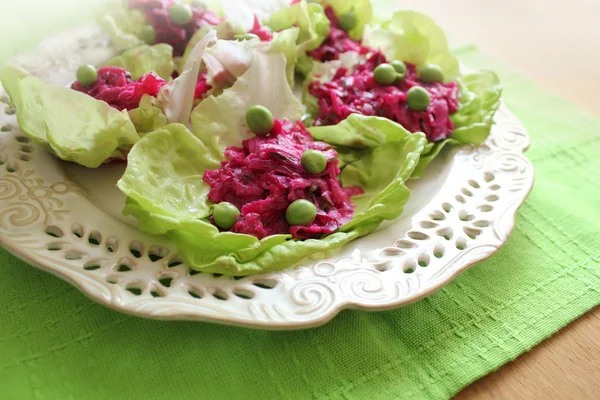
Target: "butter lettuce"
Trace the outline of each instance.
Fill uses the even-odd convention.
[[[294,95],[288,83],[285,72],[286,62],[284,55],[280,53],[265,53],[257,52],[252,55],[252,62],[246,73],[239,78],[231,88],[225,90],[218,96],[211,96],[200,103],[192,112],[191,119],[195,134],[201,139],[209,150],[217,157],[223,154],[227,146],[233,145],[240,146],[243,140],[250,138],[252,135],[245,125],[245,113],[249,107],[259,104],[270,109],[275,117],[281,119],[299,120],[302,116],[302,104]]]
[[[115,48],[120,51],[144,44],[138,35],[142,28],[147,24],[145,15],[140,10],[130,10],[125,0],[120,5],[115,2],[106,7],[106,12],[102,13],[97,22],[100,27],[109,37]]]
[[[153,72],[165,80],[170,80],[175,68],[173,57],[173,50],[171,46],[167,44],[158,44],[151,46],[143,44],[129,49],[108,61],[105,65],[121,67],[131,73],[133,79],[136,80],[145,74]]]
[[[218,97],[212,96],[203,101],[192,113],[194,134],[181,124],[172,124],[144,136],[133,148],[129,155],[127,171],[117,185],[128,197],[124,213],[138,218],[141,229],[153,234],[165,235],[174,243],[189,266],[195,270],[232,275],[248,275],[283,269],[316,252],[337,248],[376,229],[383,221],[396,218],[400,215],[409,196],[405,183],[412,173],[426,144],[426,140],[423,134],[411,134],[399,125],[382,118],[355,116],[335,127],[310,128],[315,137],[331,141],[338,149],[344,170],[341,176],[343,186],[360,185],[366,193],[353,198],[357,206],[355,217],[338,231],[324,238],[301,241],[292,239],[290,235],[275,235],[259,240],[253,236],[219,231],[209,220],[213,206],[208,199],[209,186],[201,180],[205,171],[218,168],[223,159],[226,146],[237,145],[251,136],[244,122],[246,110],[252,105],[260,104],[269,108],[278,119],[298,120],[302,113],[301,105],[291,92],[285,77],[285,57],[280,54],[254,53],[250,69]],[[357,149],[351,147],[357,137],[369,146]]]
[[[213,0],[213,3],[221,3],[218,5],[212,5],[211,9],[218,9],[221,15],[227,19],[236,29],[239,29],[243,32],[247,32],[252,29],[255,16],[260,21],[267,21],[271,15],[280,10],[290,5],[291,0],[246,0],[242,1],[238,0]]]
[[[49,85],[15,67],[7,66],[0,70],[0,80],[17,111],[17,119],[20,129],[31,138],[50,147],[57,157],[67,161],[72,161],[91,168],[97,167],[109,159],[116,157],[121,158],[140,137],[126,110],[120,112],[101,101],[66,87]]]
[[[445,33],[429,16],[413,11],[397,11],[391,18],[380,26],[373,28],[367,27],[363,37],[363,45],[382,51],[389,60],[400,60],[420,66],[427,64],[435,64],[443,68],[446,81],[454,81],[460,74],[459,61],[449,50]]]
[[[272,15],[265,24],[275,32],[294,27],[298,27],[299,31],[297,42],[299,51],[302,52],[313,50],[319,47],[327,37],[330,31],[330,22],[325,14],[323,7],[319,4],[315,3],[308,3],[304,0],[289,7],[284,8]]]
[[[352,201],[356,206],[357,213],[351,222],[342,227],[340,231],[347,231],[366,222],[392,220],[401,215],[404,206],[410,194],[405,183],[411,176],[419,161],[420,155],[424,151],[427,141],[423,133],[411,133],[400,125],[388,119],[377,117],[371,117],[354,114],[337,125],[309,128],[309,132],[315,139],[329,143],[336,147],[342,168],[341,181],[344,186],[360,186],[366,192],[362,195],[353,197]]]
[[[234,39],[235,35],[241,33],[240,31],[236,31],[229,21],[225,21],[215,27],[209,26],[203,27],[196,31],[189,41],[183,55],[180,59],[176,67],[178,72],[180,73],[191,53],[198,43],[211,31],[216,31],[217,39],[226,40],[230,40]]]
[[[457,144],[468,145],[482,144],[490,134],[493,124],[493,119],[501,104],[502,86],[498,77],[494,72],[487,70],[475,71],[457,79],[460,91],[458,112],[450,117],[455,127],[451,137],[443,141],[429,144],[424,153],[412,177],[414,179],[420,178],[429,164],[437,157],[444,147]]]
[[[137,131],[140,135],[151,132],[167,125],[167,119],[160,108],[156,106],[156,99],[153,97],[145,94],[141,100],[138,108],[129,111],[129,116]]]
[[[165,115],[169,123],[179,123],[188,124],[190,115],[194,102],[195,89],[201,67],[204,54],[209,46],[215,43],[217,39],[217,33],[211,30],[205,37],[196,44],[186,62],[180,75],[169,85],[162,88],[159,93],[157,103]]]

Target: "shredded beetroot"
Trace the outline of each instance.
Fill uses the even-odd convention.
[[[424,132],[429,140],[434,142],[442,140],[452,135],[454,126],[449,116],[458,111],[458,86],[455,82],[426,84],[418,81],[415,65],[406,62],[407,72],[405,78],[395,85],[387,86],[382,86],[375,81],[373,71],[379,64],[387,62],[384,55],[376,51],[372,56],[358,64],[352,72],[345,68],[340,68],[332,81],[324,83],[318,81],[312,82],[309,86],[309,93],[318,99],[319,113],[315,120],[314,124],[318,126],[327,125],[335,125],[354,113],[370,116],[379,116],[387,118],[399,123],[411,132]],[[406,93],[412,86],[422,86],[430,93],[431,99],[430,107],[423,111],[415,111],[408,108],[406,101]]]
[[[89,86],[83,86],[77,81],[72,84],[71,88],[78,91],[88,94],[98,100],[104,101],[113,107],[119,110],[131,110],[139,107],[139,104],[144,94],[156,97],[163,86],[167,85],[167,82],[153,73],[146,74],[136,81],[133,80],[128,72],[122,68],[116,67],[103,67],[98,70],[98,78],[95,83]]]
[[[196,99],[203,99],[210,89],[212,89],[212,86],[207,83],[207,73],[205,72],[201,72],[198,77],[198,82],[197,80],[194,97]]]
[[[269,42],[273,39],[273,35],[272,31],[268,28],[261,25],[260,22],[256,16],[254,18],[254,24],[252,28],[248,33],[257,35],[263,43],[264,42]]]
[[[360,42],[355,41],[349,38],[348,33],[338,28],[338,19],[332,7],[328,5],[325,10],[326,15],[330,21],[331,27],[329,35],[320,47],[312,51],[308,52],[309,56],[322,62],[330,61],[339,59],[340,54],[350,51],[353,51],[363,55],[372,51],[370,48],[362,46]]]
[[[171,5],[175,4],[178,0],[129,0],[129,5],[130,9],[138,9],[144,12],[149,22],[155,29],[157,33],[156,43],[166,43],[172,46],[174,50],[174,56],[182,56],[189,41],[195,32],[201,28],[209,25],[216,26],[223,21],[211,11],[199,7],[192,7],[193,15],[191,22],[184,26],[177,25],[170,19],[168,10]]]
[[[243,142],[243,148],[229,146],[225,154],[229,161],[223,161],[221,169],[206,171],[203,178],[211,187],[208,197],[213,203],[230,202],[241,210],[241,215],[231,231],[252,235],[260,239],[275,234],[290,234],[295,238],[303,239],[316,238],[332,233],[351,220],[354,208],[348,196],[364,193],[361,188],[342,188],[338,179],[340,172],[336,151],[328,144],[321,142],[315,142],[302,123],[285,121],[277,121],[270,135],[266,136],[258,136]],[[288,226],[284,212],[293,201],[306,198],[317,206],[317,217],[311,226]],[[318,175],[311,174],[301,165],[301,157],[304,151],[310,149],[322,151],[329,161],[324,172]]]

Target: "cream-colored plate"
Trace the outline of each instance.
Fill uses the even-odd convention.
[[[4,91],[0,93],[0,244],[19,257],[74,284],[93,300],[120,311],[149,318],[199,320],[269,329],[293,329],[322,325],[344,308],[379,310],[398,307],[433,293],[471,265],[492,255],[504,244],[513,228],[515,214],[532,188],[534,177],[533,167],[523,154],[529,143],[529,137],[519,121],[504,107],[499,111],[491,137],[482,146],[461,148],[452,153],[445,153],[431,166],[423,179],[410,183],[412,196],[402,217],[336,253],[318,254],[285,271],[240,279],[203,273],[193,274],[181,262],[173,245],[163,238],[148,235],[136,230],[136,221],[120,216],[125,198],[114,185],[125,168],[115,164],[92,170],[59,161],[20,132]],[[67,85],[74,79],[74,71],[83,62],[100,63],[114,53],[97,27],[86,27],[48,39],[34,52],[13,61],[49,83]]]

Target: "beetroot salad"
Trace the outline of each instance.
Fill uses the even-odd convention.
[[[405,62],[406,70],[404,78],[388,85],[383,85],[376,80],[374,71],[378,66],[388,62],[381,52],[376,52],[367,59],[358,64],[354,69],[340,68],[332,80],[324,83],[316,81],[309,84],[309,93],[318,100],[318,112],[314,122],[315,126],[334,125],[344,120],[354,112],[367,116],[385,117],[398,123],[411,132],[424,132],[429,141],[435,142],[443,140],[452,135],[454,126],[449,116],[458,111],[459,103],[459,88],[456,82],[444,83],[439,82],[425,83],[419,79],[415,65]],[[407,102],[407,94],[412,87],[421,87],[429,93],[430,104],[423,110],[411,109]]]
[[[122,68],[118,67],[103,67],[98,69],[96,81],[89,85],[84,85],[77,80],[72,84],[71,88],[75,90],[89,95],[98,100],[104,101],[113,107],[119,110],[132,110],[138,108],[142,97],[146,94],[151,96],[156,97],[163,86],[167,85],[167,82],[153,73],[148,73],[136,81],[133,80],[128,72]]]
[[[213,12],[200,7],[189,6],[191,13],[188,23],[182,24],[178,24],[172,18],[169,11],[170,7],[177,4],[178,0],[129,0],[129,8],[142,11],[145,15],[149,23],[155,29],[155,43],[167,43],[172,46],[174,50],[174,56],[182,56],[189,41],[196,31],[207,26],[216,26],[223,21]]]
[[[339,27],[339,20],[331,6],[327,6],[325,9],[325,13],[331,24],[329,35],[320,47],[312,51],[308,52],[309,56],[322,62],[330,61],[339,59],[340,54],[351,51],[364,55],[372,51],[372,49],[362,46],[360,42],[350,39],[348,33]]]
[[[205,171],[203,180],[210,185],[209,200],[216,204],[227,202],[238,208],[240,213],[230,231],[254,236],[260,239],[274,234],[290,234],[295,238],[301,239],[318,238],[334,232],[352,219],[354,207],[348,196],[362,194],[362,188],[342,188],[338,179],[340,172],[336,151],[326,143],[314,141],[302,123],[275,120],[270,134],[251,138],[243,142],[243,147],[229,146],[224,154],[229,160],[223,161],[221,169]],[[308,201],[316,206],[316,216],[311,224],[291,226],[286,219],[286,212],[292,203],[300,200]],[[326,165],[321,173],[315,174],[308,171],[301,161],[305,152],[311,150],[324,154],[326,161]]]
[[[258,36],[261,41],[266,42],[270,42],[273,38],[273,32],[268,28],[264,26],[262,26],[260,22],[256,16],[254,18],[254,23],[252,29],[247,33],[252,34]]]

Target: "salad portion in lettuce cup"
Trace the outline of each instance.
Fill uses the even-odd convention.
[[[383,24],[371,26],[373,14],[369,0],[343,1],[325,0],[317,4],[302,1],[272,16],[270,22],[281,28],[295,24],[305,28],[299,33],[314,39],[311,48],[298,58],[296,69],[306,76],[304,83],[304,102],[309,110],[304,122],[316,126],[334,126],[354,114],[383,117],[400,124],[411,132],[423,132],[427,135],[428,145],[413,178],[420,177],[428,165],[447,144],[481,144],[490,133],[494,115],[500,105],[501,85],[496,75],[490,71],[478,71],[464,75],[460,71],[458,60],[449,52],[445,34],[428,16],[410,11],[399,11]],[[308,35],[318,31],[317,27],[325,27],[320,35]],[[328,25],[322,22],[324,16],[328,19]],[[310,21],[302,25],[298,22],[306,20]]]
[[[125,213],[138,217],[141,229],[154,234],[165,235],[174,243],[189,266],[200,271],[241,276],[283,269],[316,252],[340,247],[375,230],[383,221],[398,218],[410,194],[405,184],[412,173],[426,144],[424,134],[412,134],[394,122],[376,117],[354,116],[347,120],[355,125],[347,129],[356,139],[371,143],[372,147],[358,150],[321,141],[319,128],[306,129],[300,121],[303,108],[287,84],[284,55],[255,53],[248,71],[220,95],[207,98],[192,113],[193,133],[184,125],[172,124],[147,135],[134,146],[129,156],[128,167],[118,186],[128,197]],[[371,139],[377,136],[377,144]]]

